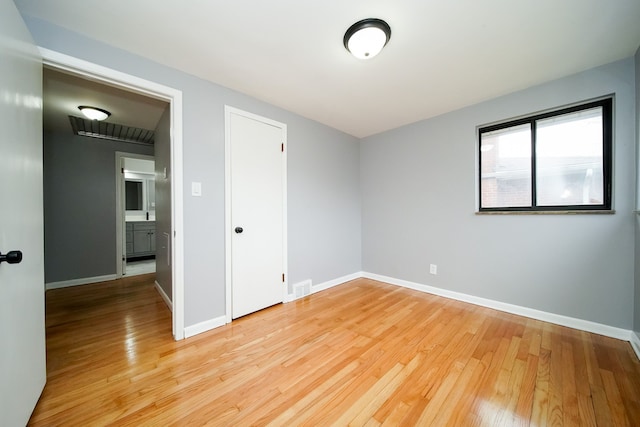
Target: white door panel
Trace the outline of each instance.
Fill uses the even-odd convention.
[[[46,382],[44,302],[43,198],[42,181],[42,65],[38,52],[24,23],[13,2],[9,0],[0,0],[0,252],[4,254],[11,250],[21,250],[24,258],[20,264],[0,263],[0,426],[17,426],[26,424]]]
[[[283,301],[284,289],[283,277],[284,271],[284,210],[283,206],[284,194],[283,154],[281,148],[284,141],[283,128],[241,115],[232,113],[229,119],[231,146],[231,225],[233,229],[231,235],[232,317],[237,318]]]

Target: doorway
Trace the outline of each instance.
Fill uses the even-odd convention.
[[[115,164],[116,188],[116,222],[120,227],[117,232],[116,241],[116,259],[117,270],[120,277],[156,273],[156,254],[160,249],[163,265],[171,267],[170,256],[167,252],[168,244],[162,240],[160,245],[157,244],[158,236],[162,236],[170,231],[170,223],[167,227],[165,216],[170,217],[170,209],[161,202],[160,207],[161,228],[157,228],[156,213],[156,175],[162,180],[167,181],[167,175],[156,174],[156,167],[155,157],[124,152],[116,152]],[[170,199],[170,194],[158,197],[162,201]],[[170,191],[167,185],[160,185],[161,191]],[[170,282],[164,274],[162,282]],[[163,283],[165,289],[168,283]]]
[[[170,118],[170,161],[172,174],[171,185],[171,226],[169,238],[171,242],[170,256],[172,266],[171,277],[172,281],[171,285],[172,331],[175,340],[184,339],[184,253],[183,230],[183,203],[182,132],[182,92],[172,88],[66,55],[46,49],[40,48],[44,66],[116,87],[165,101],[170,104],[169,112]]]

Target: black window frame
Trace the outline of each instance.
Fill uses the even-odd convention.
[[[547,112],[533,115],[492,125],[480,127],[478,133],[478,212],[542,212],[565,211],[612,211],[613,133],[613,95],[605,98]],[[536,182],[536,123],[541,120],[590,109],[602,107],[602,115],[603,175],[603,203],[588,205],[537,205]],[[482,207],[482,155],[481,146],[482,134],[525,124],[530,124],[531,131],[531,206],[509,207]]]

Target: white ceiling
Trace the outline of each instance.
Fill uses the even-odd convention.
[[[640,44],[640,0],[334,0],[312,1],[290,0],[135,0],[14,0],[21,12],[53,23],[109,44],[244,93],[356,136],[363,137],[400,126],[633,55]],[[342,39],[347,28],[356,21],[370,17],[385,19],[392,28],[391,40],[379,56],[367,61],[356,60],[343,48]]]

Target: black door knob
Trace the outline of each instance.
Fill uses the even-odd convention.
[[[243,232],[243,228],[241,227],[236,227],[234,231],[235,231],[235,233],[239,234]]]
[[[0,252],[0,263],[2,262],[6,262],[10,264],[16,264],[21,262],[22,260],[22,252],[18,250],[14,250],[7,253],[3,255]]]

